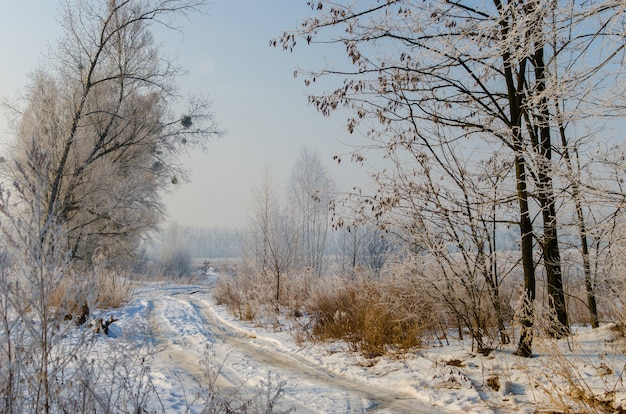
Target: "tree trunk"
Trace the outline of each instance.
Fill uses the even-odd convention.
[[[520,92],[524,87],[525,83],[524,79],[527,59],[522,59],[517,70],[517,84],[512,65],[512,57],[509,51],[505,50],[502,55],[504,73],[507,89],[512,150],[515,156],[514,160],[516,183],[516,191],[518,202],[520,218],[519,224],[521,237],[521,251],[524,280],[524,304],[520,318],[521,327],[520,338],[516,354],[525,357],[532,357],[532,349],[534,318],[534,304],[536,291],[535,280],[535,273],[533,257],[533,228],[529,211],[526,168],[526,161],[523,155],[523,144],[521,127],[522,123],[522,96]],[[506,39],[510,30],[504,7],[500,0],[494,0],[494,3],[502,15],[500,37]]]
[[[574,170],[570,154],[564,126],[560,119],[560,111],[557,103],[556,108],[557,113],[561,143],[563,150],[563,156],[567,167],[571,177],[572,194],[577,215],[579,235],[581,244],[581,249],[586,293],[592,328],[599,328],[599,321],[595,293],[595,288],[592,276],[587,235],[585,218],[582,206],[582,201],[577,180],[574,176]]]
[[[522,312],[520,318],[521,327],[520,338],[517,350],[515,354],[524,357],[532,357],[532,348],[534,317],[534,304],[536,292],[534,267],[532,241],[532,223],[530,217],[528,203],[528,197],[526,185],[525,160],[519,153],[515,158],[518,200],[520,211],[521,250],[524,279],[524,292]]]
[[[545,78],[544,49],[540,42],[539,46],[535,45],[534,57],[536,89],[540,97],[536,116],[539,132],[539,138],[532,130],[530,136],[534,135],[533,144],[539,158],[537,178],[538,182],[538,200],[541,206],[543,222],[543,242],[544,264],[546,270],[547,286],[552,312],[551,317],[552,321],[549,332],[555,337],[559,338],[569,334],[569,326],[563,287],[561,265],[560,251],[558,243],[558,237],[551,164],[552,147],[550,125],[550,115],[547,98],[543,95],[546,89]],[[543,32],[538,28],[534,33],[543,38]],[[534,6],[528,6],[530,11],[534,12]]]
[[[493,307],[496,314],[496,318],[501,344],[506,344],[510,343],[510,339],[507,334],[502,314],[501,303],[499,295],[499,291],[497,265],[495,257],[496,253],[495,238],[495,226],[494,224],[493,234],[493,238],[490,243],[489,250],[490,248],[490,261],[489,266],[485,266],[486,277],[485,278],[489,286],[489,290]]]

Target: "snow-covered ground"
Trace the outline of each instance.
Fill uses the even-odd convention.
[[[589,400],[587,405],[570,401],[568,395],[586,395],[626,404],[626,393],[623,382],[626,362],[623,352],[626,348],[618,331],[611,324],[592,331],[583,329],[571,338],[557,342],[536,341],[537,358],[526,359],[513,356],[514,345],[485,355],[471,351],[471,343],[450,340],[435,341],[427,347],[402,357],[383,357],[368,359],[352,352],[343,343],[303,344],[295,340],[286,321],[271,328],[258,327],[237,320],[223,307],[216,305],[211,295],[215,275],[210,275],[206,283],[191,285],[144,282],[136,286],[132,301],[125,307],[103,313],[103,317],[113,316],[118,320],[111,325],[109,334],[99,337],[92,352],[103,354],[117,341],[129,341],[136,344],[133,352],[140,353],[154,395],[147,406],[157,411],[176,412],[201,412],[212,389],[219,390],[220,396],[234,407],[249,400],[249,412],[264,412],[279,389],[281,393],[273,406],[274,412],[285,412],[291,409],[306,413],[455,413],[562,412],[601,412],[602,405]]]

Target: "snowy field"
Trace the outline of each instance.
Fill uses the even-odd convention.
[[[623,383],[626,345],[613,325],[604,326],[595,331],[580,329],[573,338],[551,343],[536,338],[536,358],[526,359],[513,356],[514,345],[485,355],[473,352],[470,343],[449,339],[434,342],[425,348],[401,357],[383,357],[368,359],[348,351],[345,344],[335,342],[324,344],[298,343],[290,332],[290,323],[277,321],[272,328],[257,327],[237,320],[223,307],[215,305],[211,291],[216,275],[210,275],[206,283],[195,285],[141,282],[136,285],[132,301],[123,308],[105,312],[100,316],[116,318],[107,335],[99,335],[92,351],[96,355],[110,355],[112,349],[119,349],[119,342],[127,343],[125,358],[137,357],[137,369],[119,375],[136,375],[138,382],[145,381],[145,398],[150,409],[159,412],[199,412],[216,401],[206,401],[214,390],[234,408],[247,402],[248,412],[266,412],[269,405],[276,412],[329,413],[469,413],[602,412],[619,411],[619,404],[626,406],[626,392]],[[576,400],[587,399],[585,403]]]

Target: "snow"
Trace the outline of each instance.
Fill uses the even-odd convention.
[[[260,327],[239,320],[212,299],[213,274],[203,284],[187,285],[142,282],[136,286],[132,301],[122,308],[101,313],[103,319],[112,316],[118,320],[111,325],[109,335],[99,337],[91,352],[100,356],[121,340],[132,343],[145,362],[154,396],[148,405],[152,410],[170,412],[201,412],[212,389],[235,406],[249,400],[257,412],[263,412],[280,390],[273,407],[274,412],[343,413],[373,412],[382,413],[493,413],[553,411],[595,411],[592,401],[586,405],[568,398],[579,390],[626,405],[626,391],[622,382],[626,359],[619,331],[609,324],[595,330],[581,328],[570,338],[556,342],[537,338],[535,342],[536,358],[526,359],[513,355],[515,347],[511,345],[485,355],[472,351],[470,342],[449,340],[449,344],[436,342],[410,354],[369,359],[350,351],[345,343],[301,343],[292,336],[290,321],[277,319],[272,328]]]

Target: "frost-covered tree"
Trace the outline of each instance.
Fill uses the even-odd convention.
[[[34,147],[48,155],[50,161],[45,171],[25,171],[23,176],[41,174],[45,181],[44,197],[38,200],[49,217],[55,217],[66,233],[73,258],[88,262],[96,247],[105,248],[111,258],[132,254],[140,238],[157,226],[163,212],[160,196],[163,190],[186,177],[178,155],[189,146],[204,146],[209,138],[221,135],[204,98],[190,98],[188,108],[181,113],[174,109],[180,99],[174,83],[181,70],[162,54],[151,32],[151,25],[158,24],[173,27],[175,17],[201,11],[204,0],[113,0],[105,1],[64,1],[60,20],[64,32],[45,66],[36,71],[26,92],[25,103],[18,116],[12,162],[7,163],[7,173],[12,180],[24,179],[16,171],[15,162],[27,168],[26,156]]]
[[[451,185],[433,175],[434,194],[427,194],[415,205],[420,207],[432,197],[451,204],[460,200],[458,208],[438,210],[440,217],[489,205],[494,200],[487,198],[463,198],[463,188],[471,188],[480,160],[501,159],[511,163],[513,179],[508,180],[510,198],[501,202],[516,202],[525,295],[520,315],[522,329],[517,353],[526,356],[532,355],[535,290],[535,271],[534,246],[539,247],[550,300],[551,334],[558,336],[569,333],[569,324],[562,280],[557,211],[564,183],[556,180],[563,152],[556,132],[565,126],[568,133],[588,117],[601,113],[598,106],[610,101],[599,97],[607,91],[620,91],[624,45],[622,41],[624,17],[621,5],[613,0],[576,3],[549,0],[471,2],[467,1],[360,0],[351,2],[307,2],[316,13],[294,31],[285,33],[271,43],[291,51],[300,38],[306,44],[338,45],[345,52],[347,59],[306,74],[305,84],[318,86],[322,77],[339,76],[344,82],[335,89],[314,94],[308,99],[325,116],[340,108],[348,108],[353,114],[347,125],[349,132],[360,128],[369,141],[366,149],[381,149],[393,163],[379,182],[379,191],[373,197],[362,197],[366,209],[379,219],[399,206],[410,208],[415,192],[416,177],[433,166],[441,170],[445,179],[453,178]],[[414,209],[413,230],[420,236],[420,209]],[[354,156],[361,161],[367,154],[359,150]],[[622,101],[618,94],[613,101]]]
[[[284,278],[292,268],[297,249],[299,237],[298,230],[291,209],[284,207],[278,190],[278,188],[267,169],[262,180],[253,191],[253,197],[252,213],[249,221],[248,230],[251,246],[256,264],[256,269],[262,276],[272,276],[275,282],[274,293],[277,307],[281,302],[281,291]]]
[[[288,198],[300,237],[298,244],[297,265],[311,268],[319,277],[323,269],[323,260],[326,249],[328,232],[330,224],[330,204],[335,194],[335,187],[331,175],[323,165],[318,154],[304,147],[292,168],[288,192]]]
[[[172,276],[179,277],[188,276],[193,271],[193,263],[191,255],[191,250],[186,235],[181,229],[177,223],[172,223],[164,233],[164,237],[162,246],[160,260],[163,270],[167,276]]]
[[[356,225],[336,227],[331,234],[331,244],[329,248],[330,254],[334,259],[334,264],[342,275],[355,275],[360,268],[364,269],[374,276],[378,277],[390,257],[398,253],[396,248],[397,238],[381,229],[378,225],[371,223]]]

